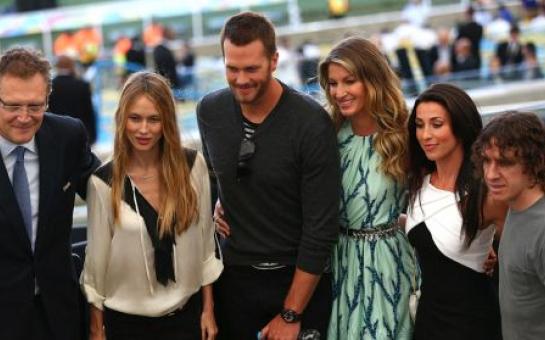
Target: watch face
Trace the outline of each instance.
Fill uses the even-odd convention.
[[[292,310],[286,309],[287,310],[283,310],[280,314],[283,320],[288,323],[293,323],[298,321],[299,319],[299,317],[296,312]]]
[[[284,315],[286,321],[289,322],[293,322],[295,320],[295,316],[291,311],[287,311]]]

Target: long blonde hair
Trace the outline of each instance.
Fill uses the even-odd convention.
[[[380,169],[383,173],[390,176],[397,181],[404,182],[406,173],[406,161],[408,134],[407,128],[408,112],[400,86],[400,80],[389,65],[386,59],[374,44],[364,38],[356,37],[350,37],[341,41],[331,50],[326,58],[319,65],[319,82],[325,93],[332,116],[337,130],[341,127],[345,119],[342,115],[335,101],[331,96],[329,89],[329,65],[333,63],[340,65],[364,84],[365,92],[365,109],[377,123],[377,136],[374,140],[374,146],[382,158]]]
[[[129,111],[134,102],[142,96],[146,96],[154,105],[161,117],[162,129],[162,137],[160,141],[160,168],[159,172],[160,190],[160,199],[159,218],[157,224],[159,236],[179,234],[188,228],[192,222],[198,218],[197,205],[197,197],[190,179],[190,170],[181,143],[180,133],[177,125],[174,100],[167,82],[162,76],[149,72],[139,72],[130,76],[123,88],[118,107],[115,114],[116,127],[114,145],[111,188],[112,206],[115,224],[119,222],[121,200],[124,194],[124,186],[127,168],[132,151],[132,147],[125,132]]]

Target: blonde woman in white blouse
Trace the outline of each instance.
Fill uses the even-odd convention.
[[[182,148],[176,121],[175,106],[168,84],[161,76],[148,72],[133,74],[124,86],[116,114],[116,129],[113,159],[97,170],[88,182],[88,242],[86,260],[81,280],[82,288],[91,306],[90,338],[114,340],[125,339],[214,339],[217,331],[213,310],[212,284],[219,276],[223,267],[221,261],[216,258],[210,207],[209,183],[205,161],[200,153]]]

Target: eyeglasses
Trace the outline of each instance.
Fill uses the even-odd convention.
[[[256,147],[254,142],[249,139],[244,139],[241,141],[240,148],[238,157],[237,168],[237,179],[239,179],[250,174],[251,170],[248,163],[250,159],[254,156]]]
[[[9,113],[18,114],[22,113],[24,109],[31,115],[39,114],[45,111],[49,103],[45,102],[38,104],[9,104],[5,102],[0,97],[0,107]]]

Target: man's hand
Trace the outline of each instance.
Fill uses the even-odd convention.
[[[406,226],[407,216],[406,214],[400,214],[398,217],[398,225],[401,230],[405,230]]]
[[[224,218],[224,212],[223,208],[219,199],[218,198],[215,205],[213,217],[214,221],[215,229],[223,238],[226,238],[230,236],[230,227],[227,223]]]
[[[289,309],[294,311],[299,314],[303,313],[320,279],[319,275],[308,273],[296,268],[290,289],[283,305],[285,309]],[[301,330],[301,322],[290,323],[286,322],[279,314],[274,318],[261,330],[260,339],[275,340],[296,340]]]
[[[260,339],[275,340],[296,340],[301,329],[301,322],[291,323],[286,323],[283,319],[278,315],[268,323],[261,331]]]
[[[483,265],[484,270],[487,275],[492,276],[494,271],[494,268],[497,262],[497,256],[494,250],[491,248],[489,252],[488,257],[485,261]]]

